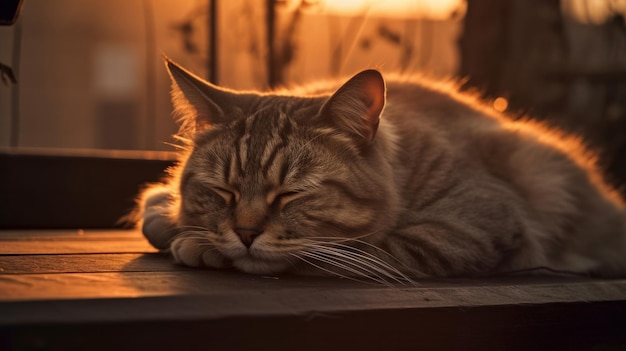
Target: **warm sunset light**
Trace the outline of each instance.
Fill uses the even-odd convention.
[[[297,350],[323,350],[330,344],[338,350],[473,350],[548,349],[626,351],[626,0],[0,0],[0,350]]]
[[[498,111],[500,112],[504,112],[507,108],[508,106],[508,102],[505,98],[501,97],[497,97],[493,102],[493,108]]]
[[[372,13],[386,16],[419,18],[424,17],[439,19],[447,18],[465,2],[461,0],[362,0],[319,0],[318,3],[324,11],[335,14],[344,15],[350,15]]]
[[[562,0],[561,5],[564,12],[578,21],[587,24],[599,24],[603,23],[613,14],[626,14],[626,1],[587,0]]]

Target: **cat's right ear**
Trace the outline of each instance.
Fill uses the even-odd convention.
[[[172,88],[171,95],[175,111],[180,116],[182,123],[191,125],[197,131],[207,129],[209,126],[222,123],[227,121],[227,115],[229,107],[237,94],[233,92],[210,83],[195,75],[184,68],[167,57],[163,55],[164,60],[169,74],[172,81]]]
[[[385,82],[380,72],[375,70],[366,70],[359,73],[350,79],[339,88],[328,100],[324,105],[322,109],[322,115],[330,117],[330,122],[335,124],[341,129],[358,136],[369,142],[373,141],[378,128],[380,116],[385,105],[386,93],[386,87]]]

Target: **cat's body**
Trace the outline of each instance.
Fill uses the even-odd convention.
[[[592,158],[575,139],[560,136],[532,122],[512,122],[448,87],[414,79],[389,79],[386,85],[377,71],[362,71],[335,91],[336,86],[322,94],[308,95],[314,90],[272,94],[236,93],[207,84],[168,60],[168,66],[174,82],[175,105],[195,134],[193,143],[169,183],[149,189],[143,196],[144,234],[159,249],[170,249],[177,261],[190,266],[235,267],[245,272],[265,274],[287,271],[299,273],[326,272],[340,275],[367,276],[380,280],[403,274],[415,277],[481,275],[545,267],[550,269],[608,276],[626,276],[626,216],[621,198],[603,182]]]

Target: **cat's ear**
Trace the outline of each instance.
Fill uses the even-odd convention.
[[[184,123],[190,123],[196,131],[205,129],[212,125],[223,123],[228,120],[227,114],[232,107],[236,105],[236,98],[238,94],[210,83],[195,75],[171,60],[165,56],[163,56],[169,74],[172,81],[172,100],[176,113],[180,116]]]
[[[327,101],[322,108],[321,115],[330,118],[332,122],[340,128],[352,134],[357,135],[370,142],[374,140],[377,130],[381,113],[385,104],[385,99],[386,91],[385,82],[380,72],[376,70],[366,70],[357,74],[341,86]]]

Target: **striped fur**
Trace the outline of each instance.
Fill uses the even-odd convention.
[[[208,84],[169,60],[165,61],[172,77],[175,108],[182,121],[181,137],[189,141],[180,164],[166,183],[152,187],[142,198],[145,236],[158,248],[171,251],[177,263],[217,268],[233,267],[249,273],[266,274],[284,272],[332,274],[384,283],[408,282],[411,278],[485,275],[538,268],[608,276],[626,276],[626,229],[623,201],[603,180],[593,158],[577,140],[531,122],[516,122],[494,113],[468,96],[457,93],[452,87],[418,78],[391,77],[385,82],[377,71],[364,71],[337,88],[264,93],[231,91]]]

